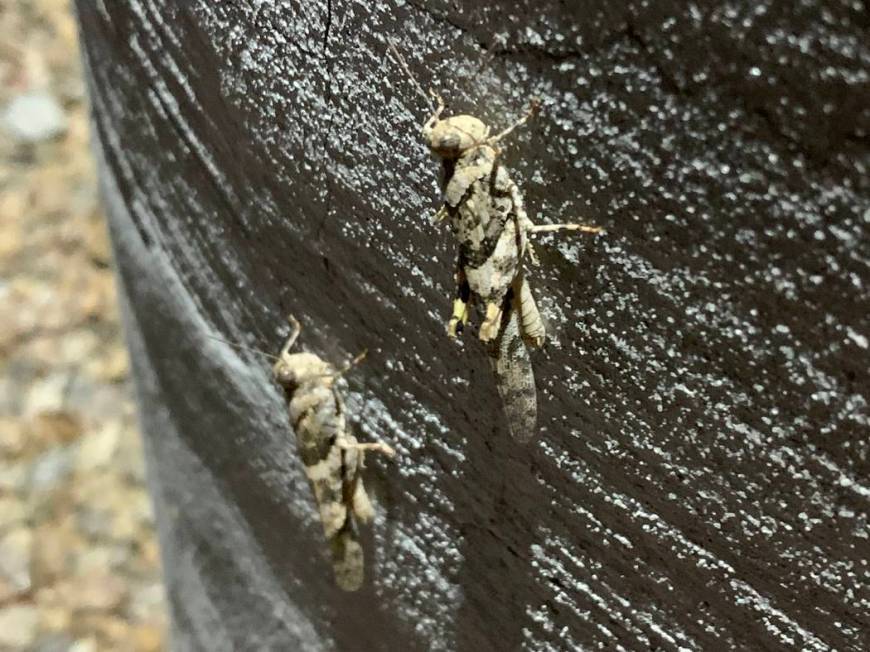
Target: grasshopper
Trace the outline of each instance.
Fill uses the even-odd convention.
[[[458,115],[442,118],[445,107],[443,99],[430,89],[433,105],[412,74],[401,54],[390,44],[392,52],[418,91],[434,111],[422,126],[422,138],[432,153],[442,161],[444,203],[436,213],[433,223],[447,222],[459,245],[455,270],[456,294],[447,328],[449,336],[456,337],[468,323],[470,306],[475,299],[484,305],[485,315],[479,329],[479,338],[487,344],[493,370],[512,436],[523,443],[529,441],[536,433],[537,403],[534,375],[528,348],[542,346],[546,338],[546,331],[524,271],[526,254],[535,266],[539,263],[529,240],[538,233],[568,230],[594,234],[603,231],[600,227],[574,223],[536,225],[528,217],[521,192],[500,160],[501,151],[498,144],[537,113],[539,103],[534,99],[527,113],[503,130],[493,135],[489,126],[472,115]]]
[[[313,492],[326,539],[329,545],[336,584],[344,590],[355,591],[361,587],[364,577],[364,554],[358,537],[357,524],[370,521],[374,515],[373,507],[364,487],[362,473],[365,451],[372,451],[394,458],[395,451],[384,442],[360,443],[349,431],[345,404],[336,384],[339,378],[364,358],[365,351],[339,370],[312,352],[290,352],[301,332],[301,324],[290,315],[291,333],[277,357],[272,369],[273,377],[284,391],[288,406],[290,423],[296,435],[297,449]],[[225,340],[219,340],[234,346],[246,348]]]

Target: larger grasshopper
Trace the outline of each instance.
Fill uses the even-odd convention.
[[[435,102],[433,113],[422,126],[422,136],[432,153],[442,160],[444,203],[435,216],[434,223],[447,221],[459,244],[455,275],[456,295],[447,328],[450,337],[456,337],[469,322],[469,308],[475,299],[484,305],[485,317],[479,328],[479,338],[486,343],[512,437],[524,443],[536,433],[537,403],[534,375],[527,346],[540,347],[545,341],[546,331],[524,271],[526,255],[537,265],[537,260],[529,240],[538,233],[568,230],[599,234],[601,227],[572,223],[535,225],[527,215],[521,193],[506,167],[501,164],[499,143],[536,113],[539,104],[534,100],[526,114],[495,136],[484,122],[472,115],[457,115],[441,118],[446,105],[441,97],[430,90]],[[428,102],[428,98],[411,73],[404,59],[391,43],[390,47],[418,91]]]

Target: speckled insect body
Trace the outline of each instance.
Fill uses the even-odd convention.
[[[500,161],[496,143],[526,121],[536,110],[536,103],[525,116],[496,136],[489,136],[490,129],[474,116],[460,115],[440,119],[445,104],[437,97],[438,104],[433,116],[423,125],[423,136],[430,148],[443,162],[444,204],[436,215],[436,222],[447,218],[459,245],[456,273],[457,293],[447,331],[453,337],[468,323],[470,302],[475,298],[485,306],[485,318],[479,329],[479,338],[488,343],[492,364],[512,435],[520,441],[527,441],[536,434],[537,404],[533,370],[527,346],[539,347],[545,342],[546,331],[523,269],[526,253],[536,262],[528,238],[539,231],[576,230],[595,233],[601,229],[578,224],[534,225],[527,215],[520,190]]]
[[[329,543],[336,583],[342,589],[352,591],[361,587],[364,577],[364,557],[357,533],[357,522],[363,523],[371,520],[375,513],[364,487],[361,472],[364,466],[364,450],[374,450],[392,457],[395,452],[384,443],[360,443],[349,433],[345,405],[335,383],[346,369],[338,370],[315,354],[303,352],[289,353],[301,330],[299,323],[291,317],[293,330],[273,368],[274,377],[284,390],[288,402],[290,422],[296,434],[298,451],[314,494],[326,538]]]
[[[485,317],[479,328],[479,338],[487,343],[492,365],[512,436],[524,442],[532,438],[536,432],[537,404],[534,375],[527,346],[539,347],[545,342],[546,331],[523,269],[526,254],[537,263],[528,237],[538,232],[568,230],[598,233],[600,228],[577,224],[534,225],[525,211],[522,194],[505,166],[500,163],[498,143],[533,115],[539,106],[534,101],[526,115],[498,134],[490,136],[490,128],[473,115],[458,115],[441,119],[445,106],[441,97],[431,92],[437,103],[433,115],[423,124],[422,135],[430,150],[442,160],[444,203],[435,216],[435,223],[447,220],[459,244],[456,271],[457,290],[447,332],[454,338],[468,322],[471,303],[476,300],[484,305]],[[390,43],[392,51],[421,95],[426,96],[395,47]]]
[[[489,129],[475,117],[462,115],[439,119],[444,106],[439,97],[438,109],[423,127],[423,136],[430,148],[443,162],[444,204],[436,216],[437,221],[446,219],[459,244],[456,268],[457,293],[448,327],[450,336],[456,336],[468,322],[470,305],[474,299],[485,306],[485,318],[479,329],[479,338],[487,343],[492,364],[512,435],[523,442],[530,439],[536,431],[537,403],[533,369],[525,342],[538,346],[544,341],[544,327],[521,270],[529,224],[519,191],[505,167],[500,164],[495,143],[502,135],[490,140]]]

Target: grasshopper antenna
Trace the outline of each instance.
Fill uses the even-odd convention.
[[[536,98],[532,98],[529,108],[525,114],[511,125],[498,134],[489,138],[484,142],[491,144],[496,143],[507,136],[516,129],[524,124],[538,113],[540,108],[540,100]]]
[[[212,335],[206,335],[211,339],[224,343],[237,349],[244,350],[262,355],[274,360],[279,360],[279,357],[254,347],[250,347]]]
[[[363,361],[367,355],[368,352],[366,348],[352,360],[344,365],[343,367],[334,374],[329,375],[333,378],[337,379],[341,377],[346,373]]]
[[[424,91],[412,73],[406,61],[396,47],[392,39],[387,39],[388,46],[394,57],[401,66],[419,94],[422,96],[427,105],[432,110],[436,109],[431,99]]]
[[[502,33],[495,35],[489,48],[485,56],[482,58],[475,74],[475,78],[488,66],[498,53],[499,49],[505,50],[507,45],[507,35]]]

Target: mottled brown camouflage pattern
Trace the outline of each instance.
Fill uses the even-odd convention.
[[[521,267],[527,244],[526,231],[531,224],[524,210],[521,194],[504,166],[499,163],[495,141],[489,138],[489,128],[473,116],[461,115],[439,120],[442,107],[439,101],[439,107],[423,128],[424,136],[432,151],[442,158],[444,165],[443,183],[445,203],[438,215],[439,219],[447,218],[452,232],[459,242],[456,277],[458,287],[453,316],[448,326],[450,335],[456,335],[467,321],[470,302],[477,300],[485,306],[485,318],[480,327],[479,337],[488,344],[499,391],[512,435],[520,441],[528,441],[534,434],[537,415],[537,405],[533,370],[525,342],[540,345],[544,339],[544,327],[527,283],[521,280]]]
[[[488,343],[498,387],[513,438],[525,442],[532,438],[536,429],[537,405],[533,370],[526,346],[542,346],[546,336],[544,325],[522,268],[525,252],[534,256],[527,239],[539,231],[575,230],[597,233],[597,228],[576,224],[534,225],[526,214],[521,193],[505,167],[500,164],[496,143],[526,121],[537,109],[536,102],[525,116],[497,135],[491,137],[489,127],[471,115],[459,115],[440,119],[445,103],[436,95],[438,106],[423,127],[423,136],[430,148],[443,161],[444,204],[436,215],[435,222],[447,219],[459,246],[456,274],[457,294],[448,328],[449,335],[456,336],[468,321],[470,303],[475,299],[485,306],[485,317],[479,329],[479,339]],[[402,65],[408,69],[401,56],[394,50]]]
[[[364,449],[376,450],[390,456],[395,453],[383,443],[360,444],[347,430],[345,405],[334,384],[342,373],[313,353],[289,353],[301,329],[298,322],[291,317],[290,321],[294,328],[273,369],[274,378],[284,389],[288,400],[290,421],[296,434],[297,448],[315,497],[325,535],[330,547],[336,583],[342,590],[353,591],[359,589],[364,579],[364,555],[358,539],[356,523],[370,521],[374,513],[360,474],[364,464]]]

